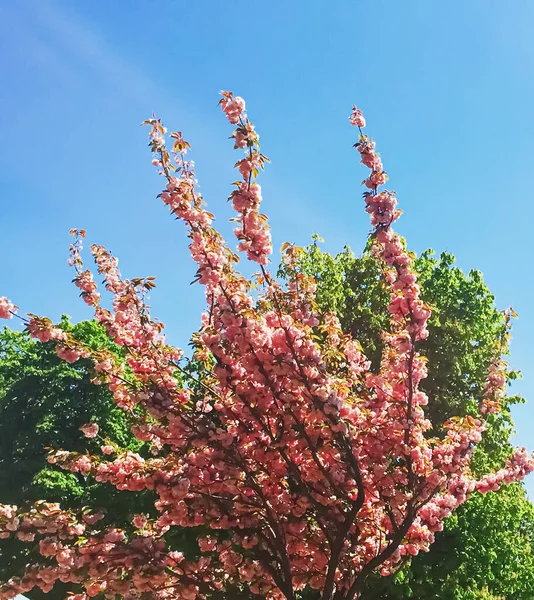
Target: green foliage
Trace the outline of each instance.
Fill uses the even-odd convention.
[[[41,499],[60,503],[62,508],[73,509],[89,506],[102,510],[106,516],[104,521],[129,530],[131,516],[137,512],[156,516],[153,492],[147,491],[134,493],[118,490],[112,485],[95,482],[92,478],[64,471],[47,462],[47,448],[62,449],[83,453],[100,454],[99,446],[109,440],[122,449],[136,452],[147,458],[150,454],[149,446],[138,441],[130,431],[136,414],[129,415],[114,405],[112,395],[107,386],[92,383],[94,376],[91,360],[81,359],[70,365],[57,356],[53,342],[43,344],[32,340],[28,335],[5,328],[0,334],[0,503],[23,506]],[[37,549],[15,539],[0,540],[0,580],[6,580],[39,555]],[[121,357],[122,350],[109,339],[104,329],[96,321],[85,321],[72,326],[65,316],[59,326],[92,349],[108,348]],[[180,529],[172,528],[166,536],[167,547],[181,550],[188,556],[198,555],[199,528]],[[199,362],[190,360],[176,376],[194,389],[200,389],[204,373]],[[86,439],[78,428],[90,421],[99,424],[99,436],[93,439]],[[64,585],[57,585],[46,596],[47,600],[62,600],[70,589]],[[44,599],[44,594],[36,589],[29,594],[32,600]]]
[[[509,599],[520,600],[534,598],[534,563],[533,559],[534,511],[522,485],[510,485],[495,493],[473,495],[449,520],[428,554],[419,555],[392,577],[371,579],[363,597],[399,600],[406,598],[433,598],[447,600]],[[437,259],[429,249],[414,260],[423,300],[432,307],[428,339],[420,343],[420,352],[428,357],[428,377],[420,385],[429,397],[427,413],[434,426],[431,435],[441,435],[440,426],[452,415],[474,414],[480,401],[489,364],[504,329],[503,315],[496,309],[493,295],[484,283],[480,272],[472,271],[467,275],[454,265],[454,256],[445,252]],[[382,344],[380,332],[389,326],[388,306],[389,298],[380,266],[373,257],[369,246],[361,257],[356,257],[348,247],[335,256],[321,250],[315,235],[313,243],[299,252],[298,270],[316,278],[318,310],[337,313],[344,330],[358,339],[374,370],[378,370]],[[514,429],[509,406],[522,400],[517,397],[508,397],[502,413],[488,418],[488,430],[475,452],[473,468],[480,475],[500,466],[511,451],[510,436]],[[279,274],[283,277],[289,274],[282,264]],[[517,378],[518,374],[510,370],[509,381]]]
[[[444,531],[436,537],[436,541],[428,554],[420,555],[391,578],[376,579],[370,582],[364,599],[402,600],[406,598],[432,598],[438,600],[531,600],[534,596],[534,558],[532,552],[534,541],[534,506],[526,499],[523,485],[512,484],[496,492],[483,495],[475,494],[450,518]]]
[[[80,426],[91,421],[99,424],[101,438],[108,438],[123,448],[143,452],[142,445],[130,433],[131,418],[113,404],[112,397],[106,386],[95,385],[91,382],[93,375],[90,360],[81,359],[71,366],[57,356],[53,343],[42,344],[31,340],[27,334],[5,329],[0,335],[0,503],[25,505],[40,499],[59,503],[66,508],[76,508],[88,505],[104,508],[109,519],[121,525],[131,513],[149,509],[151,505],[149,496],[117,491],[113,486],[100,484],[76,474],[63,471],[47,462],[47,448],[66,449],[82,453],[96,451],[103,440],[85,438],[79,430]],[[0,579],[7,579],[32,557],[37,550],[15,540],[0,540]],[[119,353],[97,322],[82,322],[73,326],[64,317],[60,326],[92,348],[108,347]],[[64,597],[59,589],[57,597]]]
[[[66,473],[47,463],[45,448],[67,449],[78,452],[95,451],[102,442],[99,438],[88,440],[79,431],[80,426],[90,421],[98,423],[101,438],[109,438],[122,447],[137,451],[141,446],[130,433],[130,421],[123,411],[114,406],[111,395],[105,387],[90,383],[93,376],[90,361],[82,359],[70,365],[57,357],[53,343],[41,344],[32,340],[24,333],[14,332],[6,328],[0,336],[0,486],[3,503],[19,504],[44,497],[51,501],[86,504],[93,499],[91,489],[72,474]],[[82,322],[72,327],[65,318],[60,326],[71,331],[77,338],[94,347],[110,346],[111,344],[104,331],[94,322]]]
[[[432,596],[438,599],[456,598],[460,600],[474,600],[480,598],[503,598],[527,600],[534,598],[534,562],[532,552],[534,540],[534,506],[526,499],[523,485],[511,484],[498,492],[484,495],[476,494],[449,521],[446,531],[437,538],[436,544],[428,554],[419,557],[413,561],[407,576],[416,597],[423,597],[429,590],[428,581],[436,582]]]

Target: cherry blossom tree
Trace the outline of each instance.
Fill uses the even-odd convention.
[[[393,573],[409,557],[428,550],[445,519],[473,493],[497,490],[501,484],[520,480],[534,468],[534,460],[523,448],[513,452],[501,469],[477,479],[469,469],[474,446],[482,439],[486,414],[500,411],[507,374],[502,358],[507,336],[497,342],[478,416],[449,418],[442,437],[433,437],[423,408],[432,400],[419,387],[428,370],[417,345],[428,336],[427,324],[431,311],[421,298],[412,256],[391,226],[401,216],[394,193],[381,189],[388,179],[372,139],[364,134],[365,119],[355,106],[349,120],[360,132],[356,147],[369,172],[363,201],[371,218],[373,254],[380,262],[389,292],[390,327],[384,334],[379,372],[373,372],[357,340],[344,333],[335,314],[320,315],[315,305],[315,281],[298,270],[295,247],[285,243],[283,253],[288,282],[283,287],[270,272],[271,238],[267,219],[260,211],[261,189],[256,179],[266,160],[242,99],[224,91],[219,105],[234,128],[234,147],[245,151],[236,166],[241,176],[230,196],[235,212],[237,250],[258,267],[252,279],[238,272],[239,255],[224,242],[198,192],[192,163],[187,158],[190,146],[180,133],[171,133],[172,148],[166,146],[166,130],[157,118],[148,120],[153,163],[167,182],[160,198],[188,230],[190,253],[198,268],[196,279],[205,289],[206,303],[201,329],[193,338],[198,376],[183,378],[183,351],[166,343],[161,322],[153,318],[146,300],[154,278],[127,280],[120,275],[117,259],[101,246],[92,245],[91,252],[113,303],[106,309],[91,272],[80,258],[85,231],[75,230],[69,263],[76,269],[75,283],[112,340],[124,350],[124,358],[103,348],[95,351],[45,318],[29,314],[25,327],[36,340],[55,342],[58,356],[71,364],[83,357],[93,360],[96,380],[110,387],[117,405],[134,418],[133,434],[153,449],[147,458],[102,440],[101,456],[64,451],[51,452],[49,462],[129,492],[154,491],[157,516],[133,514],[131,528],[114,528],[96,508],[77,512],[43,501],[29,507],[0,506],[0,534],[38,545],[42,563],[28,565],[25,574],[5,582],[0,592],[2,600],[38,587],[46,592],[59,582],[81,585],[77,600],[99,595],[108,596],[202,599],[229,589],[247,590],[251,597],[294,600],[302,590],[313,590],[323,600],[352,600],[359,597],[369,575]],[[175,528],[198,528],[198,551],[186,554],[169,548],[165,539]],[[0,300],[0,317],[11,318],[17,308],[4,297]],[[89,422],[82,432],[93,439],[99,436],[98,426]]]

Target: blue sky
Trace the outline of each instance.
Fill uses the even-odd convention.
[[[405,214],[397,228],[416,252],[429,247],[454,253],[462,269],[480,268],[502,309],[510,305],[519,313],[512,346],[512,364],[523,371],[524,379],[516,388],[533,402],[515,409],[519,444],[534,447],[531,432],[534,419],[534,325],[531,215],[534,153],[534,4],[529,0],[418,1],[248,2],[241,0],[138,0],[134,2],[99,0],[8,0],[0,3],[0,80],[0,186],[2,217],[0,238],[2,295],[7,295],[25,310],[58,318],[63,311],[77,320],[90,316],[71,284],[72,275],[66,264],[70,227],[87,228],[89,241],[106,245],[119,257],[126,276],[157,275],[158,287],[152,297],[154,312],[166,323],[170,340],[182,346],[199,323],[202,288],[190,285],[195,269],[187,253],[184,232],[155,197],[162,185],[150,164],[145,131],[138,124],[154,111],[173,129],[181,129],[192,144],[201,188],[224,233],[230,234],[228,198],[236,157],[227,138],[231,131],[217,107],[219,89],[229,89],[244,97],[271,164],[261,177],[265,211],[270,215],[276,249],[285,239],[304,245],[316,231],[326,240],[325,248],[335,252],[348,243],[355,251],[361,250],[370,227],[358,187],[365,173],[353,148],[354,134],[347,121],[352,103],[361,105]],[[527,483],[534,497],[534,480]]]

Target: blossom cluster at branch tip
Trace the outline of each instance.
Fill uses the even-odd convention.
[[[12,303],[5,297],[0,297],[0,319],[12,319],[13,315],[17,311],[17,307]]]
[[[245,103],[241,98],[233,96],[232,92],[222,92],[221,107],[231,124],[239,124],[232,137],[235,141],[235,148],[245,149],[245,158],[238,161],[236,165],[242,177],[242,181],[236,183],[236,188],[229,197],[238,215],[237,219],[239,226],[234,229],[234,233],[239,241],[238,250],[246,253],[248,259],[266,266],[272,253],[272,244],[270,230],[266,217],[259,212],[260,204],[262,200],[260,185],[255,182],[259,169],[263,168],[266,158],[260,151],[259,137],[253,125],[244,112]]]

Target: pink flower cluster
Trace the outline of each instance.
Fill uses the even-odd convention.
[[[98,304],[100,299],[100,294],[96,293],[97,286],[92,274],[88,269],[84,271],[80,271],[74,280],[76,285],[81,291],[81,295],[84,301],[90,306],[94,306]]]
[[[237,124],[244,117],[245,109],[245,102],[242,97],[236,96],[234,97],[232,93],[223,91],[221,93],[223,97],[220,102],[222,109],[231,124]]]
[[[500,413],[502,400],[505,395],[506,379],[506,370],[499,355],[493,358],[489,368],[489,372],[483,394],[483,400],[480,407],[481,414],[492,413]]]
[[[94,423],[89,423],[85,425],[83,425],[80,429],[86,438],[95,438],[99,432],[99,428],[98,424]]]
[[[56,582],[80,584],[85,592],[71,596],[81,600],[101,594],[139,597],[161,586],[168,590],[161,598],[183,597],[194,599],[199,588],[191,583],[209,566],[209,560],[205,559],[186,565],[181,570],[183,578],[177,577],[172,586],[167,586],[170,578],[165,574],[175,568],[179,560],[179,553],[165,552],[164,543],[151,537],[135,536],[129,539],[124,531],[116,528],[89,527],[100,520],[99,515],[84,515],[81,520],[78,515],[61,510],[58,505],[38,503],[28,512],[17,511],[14,507],[0,505],[0,537],[7,537],[15,531],[20,540],[32,542],[39,536],[38,548],[45,561],[42,566],[30,565],[22,577],[14,577],[4,584],[0,591],[0,597],[9,598],[26,593],[37,587],[45,593],[50,592]]]
[[[74,363],[82,357],[88,356],[86,350],[79,345],[69,334],[60,328],[53,325],[49,319],[30,315],[31,317],[26,325],[26,329],[32,337],[43,343],[51,341],[56,342],[56,352],[59,357],[69,363]]]
[[[32,317],[28,323],[26,328],[30,335],[42,343],[45,343],[51,340],[62,342],[67,340],[67,333],[58,327],[55,327],[49,319],[37,317]]]
[[[16,310],[18,308],[5,297],[0,297],[0,319],[11,319]]]
[[[359,128],[363,128],[367,125],[364,117],[363,112],[354,105],[349,120],[350,124]]]
[[[258,263],[263,266],[267,265],[272,249],[272,243],[267,218],[259,212],[261,200],[261,188],[254,180],[259,169],[263,167],[266,158],[260,153],[259,138],[254,127],[241,110],[238,116],[233,107],[237,104],[244,107],[244,101],[238,97],[234,98],[230,92],[223,92],[223,97],[220,103],[222,109],[232,124],[239,123],[239,127],[234,131],[235,147],[245,149],[245,158],[241,159],[236,165],[244,181],[236,183],[237,189],[229,196],[238,215],[239,226],[233,231],[240,242],[238,248],[242,252],[246,252],[247,258]]]
[[[492,490],[498,490],[503,484],[507,484],[524,479],[529,474],[534,470],[534,458],[523,448],[516,450],[512,456],[507,461],[505,467],[496,472],[486,475],[475,483],[475,489],[482,493],[486,493]]]

